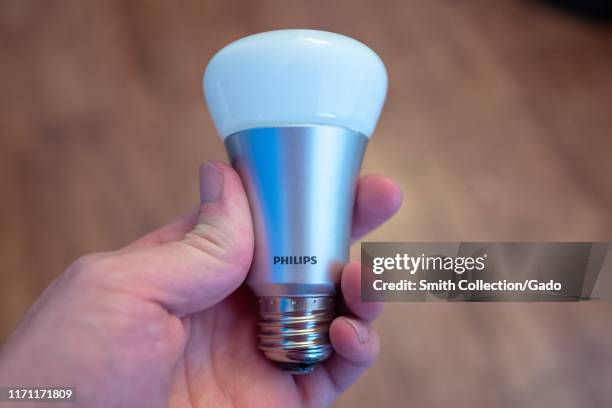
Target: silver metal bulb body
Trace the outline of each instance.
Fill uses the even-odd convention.
[[[242,131],[226,137],[225,144],[232,164],[242,178],[249,200],[255,229],[255,253],[247,283],[259,299],[259,336],[260,348],[267,357],[293,373],[311,372],[315,364],[328,358],[332,352],[329,336],[329,325],[335,314],[335,293],[342,268],[348,259],[353,208],[357,180],[368,137],[356,131],[334,126],[313,125],[270,128],[255,128]]]

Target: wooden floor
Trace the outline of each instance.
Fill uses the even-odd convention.
[[[537,1],[405,1],[189,1],[179,2],[95,1],[31,2],[6,0],[0,6],[0,338],[6,337],[30,303],[50,280],[82,253],[116,248],[184,211],[197,201],[197,164],[226,156],[202,101],[201,73],[213,53],[228,42],[251,33],[289,27],[318,28],[348,34],[367,43],[381,55],[390,73],[390,90],[381,121],[366,155],[364,171],[388,174],[400,181],[407,201],[396,218],[366,239],[391,241],[434,240],[612,240],[612,26],[579,19]],[[612,304],[391,304],[379,324],[383,345],[382,358],[370,372],[338,402],[337,406],[490,407],[605,407],[612,401]]]

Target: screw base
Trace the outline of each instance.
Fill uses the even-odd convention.
[[[312,372],[316,364],[328,358],[333,352],[329,337],[329,326],[335,315],[335,302],[333,296],[310,296],[304,297],[281,296],[277,297],[259,297],[259,310],[260,314],[259,331],[259,347],[269,359],[277,363],[283,370],[290,371],[295,374],[306,374]]]

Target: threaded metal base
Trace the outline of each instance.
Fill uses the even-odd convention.
[[[333,353],[329,337],[329,325],[335,316],[335,302],[333,296],[289,297],[259,297],[259,311],[260,315],[259,330],[259,347],[269,359],[276,362],[283,369],[296,374],[305,374],[311,372],[316,364],[328,358]]]

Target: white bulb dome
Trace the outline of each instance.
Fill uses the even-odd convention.
[[[379,57],[367,46],[349,37],[324,31],[295,29],[266,32],[246,37],[232,43],[220,50],[209,63],[204,74],[204,88],[207,104],[218,131],[224,137],[249,128],[312,125],[335,125],[355,130],[369,137],[375,128],[385,98],[387,87],[387,77],[384,65]]]

